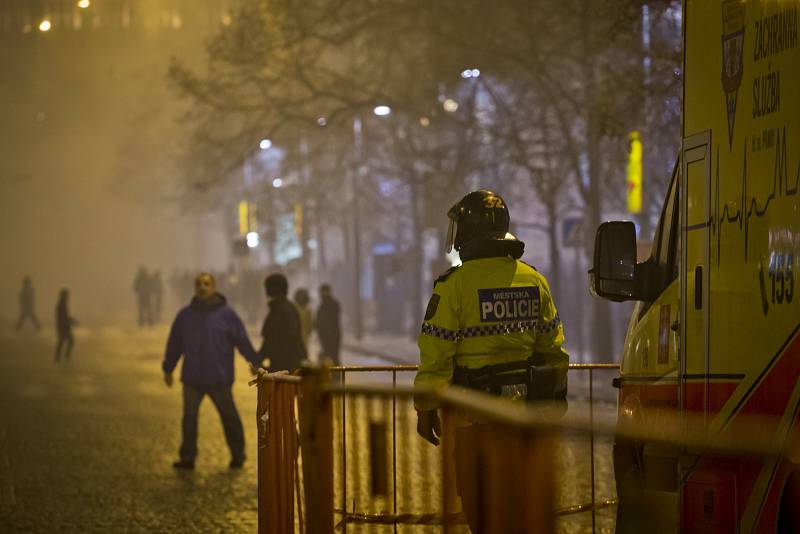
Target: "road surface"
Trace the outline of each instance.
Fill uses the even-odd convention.
[[[231,471],[228,467],[229,455],[219,419],[209,400],[202,402],[200,418],[199,454],[195,472],[176,472],[171,465],[176,458],[180,439],[181,389],[178,382],[170,389],[163,385],[160,364],[167,332],[164,326],[149,330],[109,327],[77,330],[72,360],[56,364],[53,360],[53,332],[17,334],[7,327],[0,330],[0,532],[255,532],[257,523],[256,408],[256,392],[246,384],[250,377],[243,359],[237,356],[237,379],[233,392],[245,427],[248,460],[243,470]],[[576,488],[558,496],[560,506],[588,502],[588,443],[569,444],[560,453],[560,467],[565,470],[580,464],[582,472],[566,475],[563,488]],[[596,457],[598,468],[598,499],[614,497],[610,481],[610,445],[599,442]],[[397,439],[400,446],[416,450],[425,446],[413,431],[413,410],[399,416],[408,430]],[[589,514],[560,521],[561,532],[587,532],[592,527]],[[360,492],[358,480],[352,480],[349,501],[361,511],[379,512],[367,498],[352,501]],[[598,531],[613,532],[613,507],[599,514]],[[378,364],[386,362],[345,353],[345,364]],[[425,511],[416,503],[426,492],[413,490],[410,496],[401,495],[400,502]],[[425,532],[439,529],[404,527],[400,532]],[[348,531],[391,531],[352,527]],[[425,487],[425,480],[414,481],[414,487]],[[397,381],[406,383],[414,373]]]

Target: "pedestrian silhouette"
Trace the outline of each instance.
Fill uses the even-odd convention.
[[[243,427],[231,393],[234,380],[234,347],[255,367],[260,366],[260,361],[249,339],[242,321],[233,310],[227,306],[225,297],[217,292],[214,277],[208,273],[201,273],[195,280],[195,295],[190,304],[179,312],[172,325],[162,365],[165,384],[171,388],[173,381],[172,374],[182,356],[183,362],[181,377],[183,393],[182,441],[179,452],[179,459],[172,465],[178,469],[193,469],[197,452],[198,414],[201,401],[208,394],[220,415],[227,443],[231,453],[230,468],[241,468],[245,460],[245,440]]]
[[[300,366],[301,362],[307,356],[301,335],[300,317],[294,304],[287,298],[288,290],[288,281],[284,275],[277,273],[267,277],[264,282],[265,291],[268,299],[269,310],[262,327],[262,344],[259,354],[262,360],[269,357],[270,362],[269,367],[271,371],[287,370],[292,371]]]
[[[320,298],[321,302],[317,312],[316,321],[316,328],[321,347],[320,360],[329,359],[336,365],[340,364],[341,325],[340,324],[340,306],[338,301],[333,296],[329,284],[322,284],[319,289]]]
[[[64,349],[63,356],[67,361],[70,357],[74,342],[74,338],[72,332],[72,326],[77,323],[74,318],[70,316],[68,308],[69,291],[63,288],[60,292],[55,314],[57,335],[57,343],[55,353],[55,361],[59,362],[62,354],[62,349]]]
[[[41,325],[35,314],[34,307],[34,291],[30,277],[26,276],[23,280],[22,287],[19,298],[19,302],[20,312],[18,320],[16,324],[16,330],[19,331],[27,320],[30,320],[36,331],[40,331]]]
[[[151,301],[151,323],[159,323],[161,320],[163,292],[163,285],[160,270],[156,270],[153,274],[150,281]]]
[[[145,268],[141,266],[138,271],[134,280],[133,289],[136,294],[138,309],[138,324],[140,327],[152,325],[151,292],[151,285],[150,278]]]
[[[299,315],[300,322],[301,336],[304,346],[307,352],[310,338],[313,328],[313,322],[312,311],[310,305],[310,297],[308,291],[304,288],[298,288],[294,294],[293,299]]]

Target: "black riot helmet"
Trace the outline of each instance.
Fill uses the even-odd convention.
[[[465,196],[448,211],[448,216],[450,220],[446,246],[447,252],[451,252],[453,248],[460,251],[465,244],[478,239],[483,240],[507,240],[510,220],[508,209],[502,197],[491,191],[482,189],[470,193]]]

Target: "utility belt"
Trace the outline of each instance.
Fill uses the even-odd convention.
[[[499,396],[528,401],[565,401],[567,392],[566,385],[560,378],[560,370],[544,363],[544,359],[539,354],[520,361],[489,365],[476,369],[470,369],[456,364],[453,377],[453,384]]]

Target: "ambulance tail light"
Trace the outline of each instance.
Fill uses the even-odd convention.
[[[622,425],[636,424],[641,422],[642,418],[642,409],[640,400],[637,395],[627,395],[623,400],[618,410],[619,422]]]

